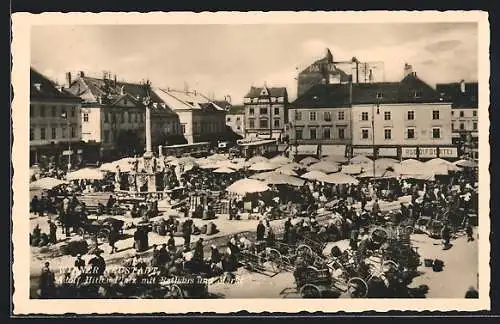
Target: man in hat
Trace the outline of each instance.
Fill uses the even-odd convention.
[[[103,275],[106,267],[106,264],[104,259],[101,254],[103,250],[97,249],[95,252],[95,256],[91,259],[88,262],[91,268],[91,273],[99,275]]]
[[[167,244],[165,243],[163,243],[158,251],[158,266],[163,267],[167,266],[166,265],[170,260],[170,255],[168,251],[167,250]]]
[[[114,252],[118,252],[118,250],[116,246],[115,245],[118,239],[118,235],[117,230],[113,227],[112,227],[109,233],[108,238],[108,243],[111,248],[111,250],[110,254],[113,254]]]
[[[173,233],[174,232],[170,232],[168,241],[167,242],[167,247],[170,252],[175,252],[176,250],[175,239]]]
[[[262,221],[260,219],[258,226],[257,224],[256,239],[257,241],[261,241],[264,240],[265,232],[265,227]]]
[[[202,263],[204,260],[203,242],[203,238],[198,238],[200,239],[196,242],[194,250],[193,260],[197,262]]]
[[[85,267],[85,261],[81,258],[81,254],[77,254],[76,259],[74,263],[74,267],[81,271],[83,271]]]
[[[49,262],[45,262],[40,278],[39,286],[40,292],[40,297],[44,299],[52,297],[54,293],[55,287],[55,278],[54,273],[50,270],[49,266]]]

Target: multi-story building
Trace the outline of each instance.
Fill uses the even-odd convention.
[[[245,116],[245,137],[255,137],[271,139],[282,139],[285,135],[285,127],[288,122],[288,96],[286,88],[282,87],[252,87],[244,98]]]
[[[478,82],[467,83],[463,80],[458,83],[437,84],[436,89],[446,100],[452,102],[451,120],[452,132],[452,143],[458,146],[460,155],[464,155],[476,159],[478,158]]]
[[[75,81],[71,80],[71,74],[67,72],[68,91],[82,99],[81,119],[82,131],[82,140],[87,143],[88,154],[86,156],[89,161],[96,160],[106,160],[115,158],[119,156],[128,156],[134,154],[143,154],[145,147],[145,108],[144,99],[149,98],[151,106],[151,132],[154,145],[177,144],[185,142],[182,136],[178,117],[152,89],[149,83],[140,84],[136,83],[118,82],[116,76],[112,79],[110,75],[106,74],[101,78],[88,77],[81,71]]]
[[[446,158],[457,158],[457,148],[452,146],[451,111],[451,102],[447,101],[434,89],[418,78],[415,72],[406,70],[407,74],[400,82],[392,82],[357,84],[353,85],[351,117],[352,121],[352,138],[353,154],[364,154],[372,156],[375,152],[376,157],[429,158],[441,157]]]
[[[226,125],[230,127],[232,131],[239,135],[243,137],[245,136],[245,109],[244,105],[234,105],[229,108],[229,109],[226,114]]]
[[[30,164],[42,162],[50,162],[62,166],[68,164],[68,156],[72,156],[71,160],[73,164],[79,162],[81,158],[83,146],[81,142],[80,107],[81,100],[61,87],[56,86],[53,82],[31,67],[30,72]]]
[[[156,92],[165,103],[178,115],[181,127],[181,131],[189,144],[199,142],[211,142],[215,144],[219,141],[226,140],[229,134],[226,128],[225,116],[227,111],[208,98],[197,91],[184,91],[169,89],[158,89]]]

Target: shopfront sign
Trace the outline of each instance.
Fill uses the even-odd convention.
[[[402,150],[401,154],[402,158],[417,158],[417,148],[415,147],[402,147],[401,150]]]
[[[439,157],[442,158],[457,158],[458,156],[458,151],[456,147],[440,147],[439,150]]]
[[[385,148],[379,148],[378,151],[378,156],[383,157],[397,157],[398,154],[397,149],[396,147],[392,148],[387,148],[383,147]]]
[[[360,155],[367,155],[372,156],[374,151],[373,148],[358,148],[354,147],[353,150],[353,156]]]
[[[422,147],[424,148],[419,148],[419,158],[433,158],[437,157],[437,148],[435,147]]]

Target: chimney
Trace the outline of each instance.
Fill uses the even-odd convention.
[[[462,79],[460,82],[460,91],[461,93],[465,93],[466,92],[465,85],[465,81]]]
[[[67,72],[66,75],[66,86],[68,89],[71,85],[72,79],[71,72]]]
[[[405,63],[404,70],[404,77],[406,77],[411,74],[412,76],[413,74],[413,70],[412,65],[410,65],[407,63]]]
[[[81,78],[85,77],[85,75],[84,71],[80,71],[79,74],[79,75]]]
[[[117,83],[117,77],[115,73],[114,78],[114,86],[116,89]]]

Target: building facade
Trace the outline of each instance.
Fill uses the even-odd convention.
[[[66,166],[68,162],[68,158],[70,155],[72,164],[78,164],[81,160],[83,145],[81,141],[80,107],[81,100],[61,87],[56,86],[53,82],[31,67],[30,72],[30,164],[46,163],[50,163],[61,166]]]
[[[286,125],[288,122],[288,96],[286,88],[282,87],[252,87],[244,98],[245,116],[245,137],[252,137],[282,139],[285,137]]]
[[[478,86],[478,82],[467,83],[463,80],[457,83],[437,84],[435,89],[447,100],[452,101],[451,121],[452,133],[452,141],[459,149],[459,154],[465,156],[478,160]]]
[[[154,146],[169,142],[176,144],[183,141],[178,117],[158,96],[152,89],[149,84],[119,82],[108,75],[98,78],[88,77],[81,71],[76,80],[72,81],[71,74],[67,74],[68,91],[82,99],[81,119],[82,131],[82,140],[87,143],[87,152],[86,156],[89,161],[108,160],[123,156],[127,156],[144,153],[145,147],[145,110],[144,99],[149,98],[151,105],[151,132]]]
[[[217,141],[227,139],[228,133],[226,126],[226,109],[219,106],[202,94],[196,91],[184,91],[169,89],[158,89],[157,92],[161,99],[178,115],[181,128],[181,132],[186,139],[188,144],[199,142],[213,142],[215,145]]]
[[[352,122],[352,155],[362,154],[379,157],[422,158],[433,158],[437,157],[450,158],[457,158],[457,150],[452,145],[451,112],[451,103],[442,98],[438,92],[417,77],[416,73],[410,72],[401,82],[390,82],[353,85],[351,114]]]
[[[245,136],[245,107],[242,105],[235,105],[230,107],[226,114],[226,125],[230,127],[232,131],[239,135],[243,137]]]

